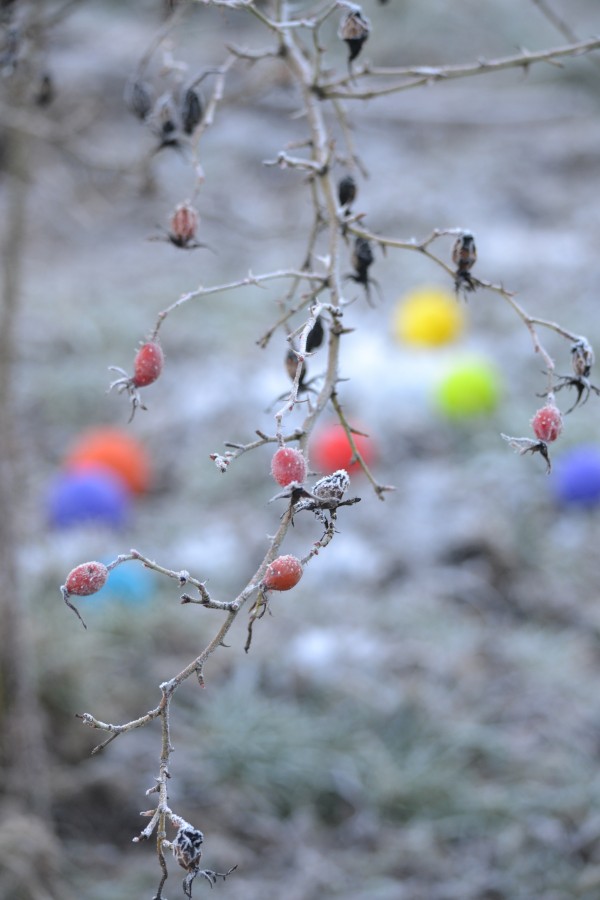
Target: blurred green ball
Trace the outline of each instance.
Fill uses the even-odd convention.
[[[490,414],[497,407],[501,392],[501,380],[496,368],[485,359],[474,358],[457,361],[447,371],[435,388],[434,399],[437,409],[448,418],[456,421],[469,419]]]

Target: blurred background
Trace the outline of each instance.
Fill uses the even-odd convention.
[[[205,832],[205,866],[238,872],[215,889],[231,900],[345,898],[349,900],[592,900],[600,896],[600,701],[594,689],[600,674],[600,421],[598,396],[568,414],[548,478],[540,456],[517,457],[499,435],[526,436],[546,382],[527,329],[499,295],[480,291],[456,302],[443,271],[415,252],[376,250],[372,272],[383,294],[370,309],[360,287],[350,282],[341,370],[340,399],[351,422],[367,432],[375,477],[397,489],[382,502],[358,472],[349,490],[363,501],[338,513],[339,536],[308,568],[298,588],[271,600],[271,614],[256,624],[251,652],[244,655],[245,613],[206,669],[206,690],[186,682],[174,700],[171,807]],[[0,326],[1,677],[0,898],[4,900],[151,898],[160,879],[153,843],[133,845],[159,764],[159,725],[121,737],[95,758],[89,752],[102,739],[74,718],[83,711],[120,724],[157,704],[160,683],[179,672],[217,631],[219,613],[179,604],[178,586],[131,563],[116,569],[102,593],[79,602],[87,632],[62,602],[59,587],[76,564],[137,549],[163,565],[205,579],[215,599],[231,599],[254,572],[279,521],[268,446],[242,456],[222,476],[208,457],[228,441],[249,442],[258,428],[273,432],[272,404],[287,387],[285,334],[279,329],[264,350],[257,343],[277,319],[285,287],[249,288],[194,300],[170,316],[161,331],[166,369],[130,425],[127,398],[108,392],[111,364],[130,371],[137,343],[150,333],[159,312],[187,291],[302,263],[312,206],[302,174],[262,165],[306,133],[293,85],[277,60],[237,65],[226,80],[224,100],[199,147],[205,182],[195,200],[201,219],[198,238],[213,247],[186,252],[155,238],[195,185],[187,154],[167,148],[155,154],[156,138],[126,109],[125,85],[165,20],[161,3],[81,2],[40,41],[26,79],[15,77],[10,21],[20,4],[4,3],[3,97],[0,112],[0,192],[4,298]],[[370,230],[392,237],[422,239],[435,228],[469,228],[478,242],[477,275],[513,290],[531,315],[551,319],[600,346],[598,294],[600,227],[600,56],[438,84],[349,107],[353,137],[368,177],[359,174],[356,204]],[[533,0],[365,1],[373,32],[360,57],[377,65],[444,65],[557,46],[568,41]],[[248,16],[198,5],[172,33],[172,55],[195,72],[224,62],[226,44],[264,50],[270,38]],[[596,0],[552,0],[554,10],[582,40],[600,32]],[[289,533],[283,551],[302,556],[321,532],[309,515]],[[72,463],[85,438],[100,429],[105,454],[99,467]],[[331,69],[345,72],[346,54],[333,19],[323,31]],[[570,342],[551,332],[540,332],[562,375],[570,372]],[[173,862],[165,894],[180,897],[180,872]],[[309,378],[323,370],[319,352],[309,363]],[[449,262],[451,237],[433,247]],[[567,389],[556,396],[564,410],[576,399]]]

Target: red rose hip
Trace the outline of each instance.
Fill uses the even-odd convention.
[[[552,404],[549,404],[539,409],[531,420],[531,425],[535,434],[538,439],[547,443],[553,442],[560,436],[563,426],[562,414],[558,408]]]
[[[286,591],[294,587],[301,579],[303,572],[303,566],[299,559],[291,555],[285,555],[279,557],[268,565],[261,587],[265,590]]]
[[[79,565],[71,571],[67,577],[65,584],[65,588],[68,594],[79,596],[88,596],[97,592],[104,586],[108,577],[108,568],[103,564],[96,561],[91,561]]]
[[[134,363],[134,373],[132,379],[132,383],[134,387],[139,388],[147,386],[155,382],[162,372],[164,361],[164,355],[161,346],[157,342],[153,341],[144,344],[137,352]]]
[[[301,484],[305,481],[307,469],[306,461],[301,451],[293,448],[284,447],[280,447],[273,456],[271,464],[271,473],[278,484],[285,487],[293,482],[297,482]]]

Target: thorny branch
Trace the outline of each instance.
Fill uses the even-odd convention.
[[[459,65],[389,68],[379,67],[372,67],[367,64],[354,70],[351,75],[318,85],[319,94],[324,99],[367,100],[441,82],[517,68],[527,69],[532,65],[543,62],[550,63],[562,58],[580,56],[600,48],[600,38],[585,40],[541,51],[533,52],[528,51],[494,60],[479,60],[474,63]],[[352,84],[366,78],[402,79],[389,85],[362,90],[352,89]],[[340,90],[343,86],[347,90]]]

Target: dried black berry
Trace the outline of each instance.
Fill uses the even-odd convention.
[[[128,106],[132,113],[141,120],[144,121],[150,112],[153,103],[151,90],[149,86],[143,82],[136,80],[128,85],[125,98]]]
[[[324,336],[324,328],[321,317],[318,315],[312,328],[309,332],[306,341],[306,352],[309,353],[321,346]]]
[[[359,236],[356,239],[352,255],[352,264],[355,271],[354,279],[357,283],[366,284],[368,281],[368,270],[374,260],[373,253],[369,241]]]
[[[285,363],[286,370],[292,382],[295,379],[298,366],[298,357],[295,351],[291,348],[286,352]],[[304,361],[301,367],[301,371],[298,386],[301,391],[305,389],[304,381],[306,376],[306,367]]]
[[[340,180],[338,184],[338,197],[340,205],[344,207],[352,204],[356,196],[357,190],[357,186],[354,179],[351,175],[347,175]]]
[[[199,94],[192,88],[188,88],[184,94],[181,107],[181,113],[183,130],[185,134],[191,135],[202,119],[203,111],[203,106]]]
[[[54,99],[55,95],[54,85],[51,76],[47,73],[42,76],[34,99],[37,106],[44,108],[50,105]]]

